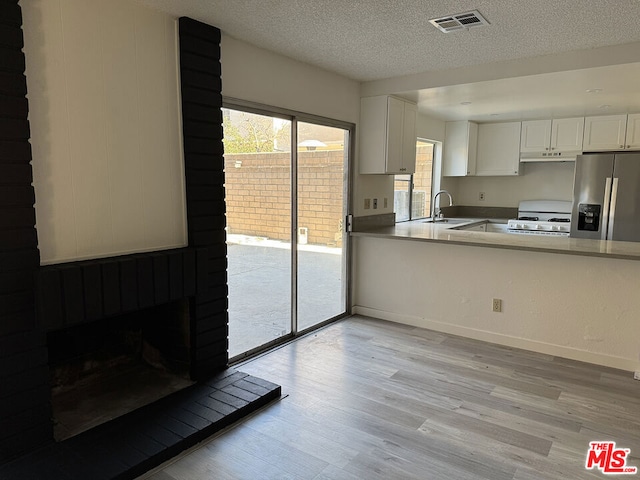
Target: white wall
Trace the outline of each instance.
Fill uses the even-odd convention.
[[[496,206],[505,207],[517,207],[519,201],[537,199],[572,200],[573,182],[575,162],[561,162],[559,163],[531,163],[521,164],[522,175],[511,177],[463,177],[457,179],[456,202],[461,205]],[[485,201],[479,201],[479,192],[485,192]]]
[[[223,34],[221,44],[222,82],[223,96],[231,97],[353,123],[357,123],[359,119],[359,83],[336,74],[257,47]]]
[[[358,313],[483,340],[633,371],[640,370],[640,323],[637,316],[640,311],[640,262],[635,261],[568,255],[363,237],[355,237],[354,302]],[[491,298],[503,299],[503,313],[491,312]]]
[[[127,0],[23,0],[24,33],[33,153],[33,165],[39,247],[43,264],[182,246],[186,244],[184,185],[178,83],[176,21],[167,15],[141,7]]]

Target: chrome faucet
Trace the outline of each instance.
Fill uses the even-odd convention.
[[[436,208],[436,201],[441,194],[446,194],[449,198],[449,202],[450,202],[449,206],[453,206],[453,202],[451,194],[446,190],[440,190],[434,195],[433,200],[433,212],[432,221],[435,222],[444,217],[440,207]]]

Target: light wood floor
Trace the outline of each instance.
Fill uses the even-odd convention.
[[[498,346],[401,325],[354,316],[239,366],[240,370],[282,385],[284,398],[142,478],[156,480],[223,479],[345,479],[452,479],[531,480],[608,478],[599,470],[587,471],[584,466],[589,441],[615,441],[618,447],[631,448],[627,466],[640,466],[640,383],[625,372]]]

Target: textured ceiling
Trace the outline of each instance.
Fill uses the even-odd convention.
[[[228,35],[310,64],[338,73],[355,80],[367,81],[437,70],[441,70],[640,41],[640,0],[317,0],[136,0],[142,3],[178,16],[184,15],[215,25]],[[458,13],[478,9],[491,25],[445,34],[438,31],[427,21],[432,18]]]

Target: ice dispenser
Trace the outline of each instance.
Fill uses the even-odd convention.
[[[593,231],[598,231],[599,229],[601,214],[601,205],[597,204],[579,204],[578,211],[578,230]]]

